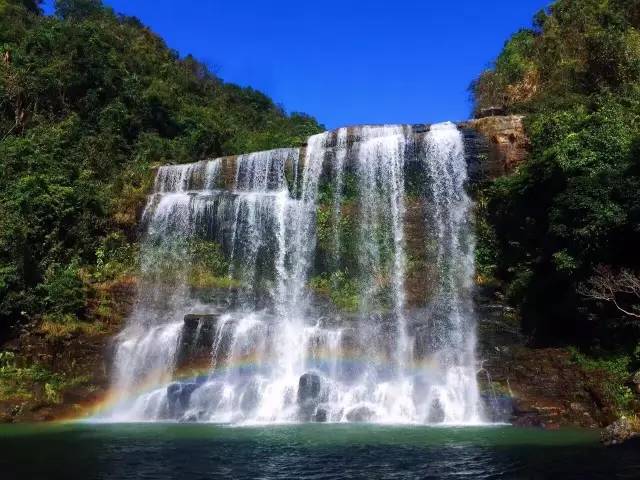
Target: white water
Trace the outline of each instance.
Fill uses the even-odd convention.
[[[474,321],[471,300],[473,269],[473,239],[469,225],[471,203],[465,191],[466,165],[462,135],[452,123],[433,125],[428,133],[416,133],[408,126],[364,126],[311,136],[305,149],[284,149],[237,156],[234,189],[219,188],[223,159],[160,168],[143,218],[146,230],[142,253],[143,273],[139,297],[126,329],[116,338],[113,391],[121,400],[106,419],[115,421],[176,420],[247,423],[306,421],[365,421],[395,423],[474,424],[483,422],[476,378]],[[406,242],[407,168],[412,161],[426,177],[420,193],[424,214],[424,248],[429,251],[436,281],[425,282],[427,304],[409,307],[405,284],[411,261]],[[231,288],[194,287],[194,271],[213,254],[192,248],[195,240],[214,243],[227,260]],[[340,310],[324,295],[311,292],[310,278],[329,275],[328,289],[356,288],[358,301],[355,311]],[[205,343],[206,363],[195,378],[181,379],[178,364],[190,347],[186,341]],[[186,313],[211,314],[199,322],[194,335],[181,321]],[[318,238],[317,224],[330,218],[329,239]],[[327,243],[330,249],[323,264],[321,254]],[[350,288],[339,283],[348,275]]]

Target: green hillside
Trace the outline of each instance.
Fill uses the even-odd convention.
[[[635,350],[640,329],[638,292],[624,285],[624,278],[637,280],[640,263],[640,61],[640,2],[624,0],[558,0],[549,9],[536,14],[533,28],[520,31],[513,35],[491,67],[472,84],[476,113],[491,107],[527,115],[527,131],[532,143],[530,159],[515,174],[498,180],[486,190],[487,218],[492,229],[482,239],[484,249],[493,251],[492,258],[485,263],[501,284],[508,300],[521,310],[525,330],[535,342],[543,344],[574,342],[595,348]]]
[[[288,114],[263,93],[224,82],[191,56],[181,57],[135,18],[121,16],[102,6],[100,0],[58,0],[54,17],[43,15],[36,0],[0,0],[0,243],[0,339],[17,326],[37,320],[45,313],[49,326],[55,330],[55,324],[77,325],[77,320],[94,320],[98,315],[109,317],[109,299],[100,294],[100,285],[123,275],[136,267],[136,221],[152,178],[153,165],[190,162],[209,157],[295,145],[323,128],[311,117],[303,114]]]

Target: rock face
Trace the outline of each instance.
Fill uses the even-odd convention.
[[[493,352],[484,351],[481,355],[484,361],[483,365],[486,379],[481,372],[479,379],[485,404],[494,407],[490,416],[497,415],[493,420],[500,421],[507,421],[517,426],[540,427],[551,429],[561,426],[575,426],[587,428],[596,428],[607,424],[615,419],[615,411],[605,393],[606,383],[594,372],[587,371],[571,359],[571,354],[568,350],[559,348],[529,348],[523,345],[510,345],[495,348]]]
[[[178,369],[192,365],[197,365],[203,363],[211,362],[211,347],[216,330],[218,319],[218,314],[187,314],[184,318],[184,326],[180,340],[180,346],[178,351],[177,362]]]
[[[524,116],[518,115],[508,116],[490,116],[471,120],[461,123],[461,127],[473,130],[485,137],[489,143],[489,164],[495,164],[500,168],[489,173],[494,177],[510,173],[527,158],[530,148],[530,142],[525,132],[523,121]]]
[[[37,422],[73,418],[82,415],[106,395],[109,387],[110,357],[112,350],[112,338],[121,328],[120,322],[133,303],[137,284],[135,277],[126,277],[100,286],[100,294],[110,299],[111,316],[109,322],[104,322],[104,331],[94,332],[75,331],[67,333],[62,336],[51,336],[41,331],[36,323],[30,324],[19,336],[0,345],[0,351],[11,352],[15,357],[16,366],[37,367],[42,374],[37,376],[14,376],[3,379],[10,388],[0,399],[0,423],[27,422]],[[51,382],[52,374],[64,379],[63,385],[52,395],[46,383]]]
[[[302,420],[307,421],[313,416],[317,408],[321,391],[321,378],[315,373],[310,372],[302,375],[299,380],[297,400],[299,406],[300,416]],[[319,421],[324,421],[321,414]],[[323,418],[326,419],[326,411]]]
[[[167,395],[169,414],[168,418],[177,418],[182,416],[189,404],[189,400],[191,395],[200,385],[196,383],[172,383],[167,388]]]
[[[640,370],[638,370],[634,375],[632,378],[632,382],[635,388],[636,393],[640,394]]]
[[[604,429],[601,434],[601,442],[607,446],[617,445],[625,442],[640,435],[640,433],[634,431],[634,429],[630,421],[627,418],[623,417],[616,421]]]
[[[375,413],[371,409],[366,406],[361,406],[349,411],[346,415],[346,419],[350,422],[359,423],[368,422],[374,417]]]

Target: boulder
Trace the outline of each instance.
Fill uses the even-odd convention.
[[[180,343],[177,355],[177,367],[180,368],[210,362],[211,346],[216,333],[219,315],[215,314],[186,314],[183,321],[184,325],[180,339]]]
[[[506,111],[504,107],[505,106],[497,105],[495,106],[490,106],[479,110],[476,115],[476,118],[481,118],[493,116],[504,116]]]
[[[201,385],[196,383],[172,383],[167,388],[167,399],[169,411],[169,417],[176,419],[182,417],[182,416],[189,405],[191,394]]]
[[[375,413],[373,410],[366,406],[361,406],[353,409],[346,414],[346,419],[350,422],[357,423],[368,422],[374,417]]]
[[[639,435],[639,433],[634,431],[633,425],[626,417],[622,417],[605,428],[601,433],[601,441],[604,445],[609,446],[617,445],[625,442]]]
[[[298,391],[297,400],[300,405],[311,401],[315,401],[319,398],[321,387],[321,381],[319,376],[315,373],[305,373],[300,377]]]
[[[260,397],[259,389],[258,385],[254,381],[247,386],[241,397],[240,404],[241,409],[244,414],[248,414],[255,410],[259,403]]]
[[[483,394],[481,397],[483,404],[485,413],[488,420],[495,423],[504,423],[509,422],[514,413],[514,400],[510,395],[504,394]]]
[[[320,423],[326,422],[328,417],[327,412],[326,410],[322,408],[318,408],[313,418],[314,421]]]
[[[636,393],[640,394],[640,370],[639,370],[633,375],[632,380],[632,382],[634,385]]]
[[[445,412],[439,399],[435,398],[431,403],[427,420],[427,423],[433,424],[440,423],[444,422],[445,416]]]
[[[318,405],[321,389],[321,380],[319,375],[313,372],[309,372],[304,374],[300,377],[297,396],[297,401],[299,408],[300,420],[305,421],[310,421]]]

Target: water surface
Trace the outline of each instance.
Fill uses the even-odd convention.
[[[461,428],[402,427],[368,425],[291,425],[256,427],[234,427],[205,424],[70,424],[47,426],[0,426],[0,470],[2,479],[209,479],[222,478],[245,479],[375,479],[379,478],[404,479],[422,478],[427,479],[640,479],[640,449],[637,444],[610,449],[600,446],[596,432],[566,430],[553,432],[505,427]]]

